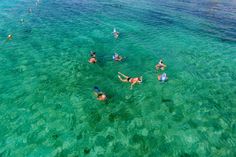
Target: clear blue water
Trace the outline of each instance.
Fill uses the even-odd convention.
[[[82,156],[101,157],[105,156],[124,157],[190,157],[216,157],[236,157],[236,69],[236,0],[230,0],[139,0],[119,0],[115,1],[97,0],[41,0],[36,6],[36,1],[20,0],[0,0],[0,151],[0,157],[37,157],[66,156],[71,157]],[[117,77],[118,70],[132,77],[143,75],[144,80],[141,85],[135,85],[133,90],[129,90],[129,84],[120,82]],[[155,72],[155,65],[161,57],[167,65],[166,72],[169,78],[169,82],[161,83],[156,78],[162,71]],[[92,90],[93,86],[98,86],[107,94],[108,99],[105,103],[97,101]],[[89,50],[97,51],[98,63],[94,65],[88,64]],[[111,58],[115,51],[126,57],[123,63],[114,63]],[[112,35],[112,31],[115,26],[120,33],[120,37],[116,41]],[[11,41],[6,40],[8,34],[14,35]],[[27,12],[32,7],[32,13]]]

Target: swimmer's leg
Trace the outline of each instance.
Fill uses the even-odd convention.
[[[121,76],[118,75],[118,77],[120,80],[120,81],[124,82],[128,82],[127,79],[122,79]]]
[[[101,92],[101,91],[96,85],[94,88],[94,92],[97,94]]]
[[[127,78],[129,77],[125,75],[120,72],[117,73],[126,78]]]

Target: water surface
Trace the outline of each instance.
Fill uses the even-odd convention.
[[[72,157],[81,156],[153,157],[164,156],[176,157],[199,156],[210,156],[231,157],[235,156],[236,138],[236,106],[236,69],[236,2],[228,0],[224,1],[216,0],[148,0],[121,0],[115,1],[97,0],[51,0],[45,1],[41,0],[36,6],[35,1],[19,0],[0,0],[0,122],[0,156],[5,157],[28,156],[26,157],[68,156]],[[134,90],[129,90],[129,84],[121,83],[117,77],[118,70],[132,77],[143,75],[144,80],[141,85],[134,86]],[[163,83],[158,82],[157,75],[163,71],[155,72],[155,65],[161,57],[167,65],[166,72],[169,78],[169,82]],[[106,103],[97,102],[91,90],[96,84],[110,97]],[[94,65],[88,64],[89,50],[96,51],[98,56],[98,64]],[[123,63],[113,63],[112,54],[116,51],[126,58]],[[111,33],[115,26],[120,33],[119,39],[115,40]],[[6,41],[7,34],[13,34],[13,40]],[[32,7],[32,13],[27,12]]]

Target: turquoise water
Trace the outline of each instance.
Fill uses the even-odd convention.
[[[42,0],[36,5],[35,1],[21,0],[0,0],[0,147],[0,157],[60,157],[79,157],[83,156],[96,157],[110,156],[119,157],[229,157],[236,157],[236,69],[236,1],[204,0],[139,0],[111,0]],[[133,90],[129,90],[130,85],[119,81],[117,77],[118,70],[133,77],[142,75],[144,79],[142,85],[135,85]],[[163,71],[155,72],[155,65],[161,57],[167,65],[166,72],[169,78],[169,82],[163,83],[158,82],[157,75]],[[100,87],[108,96],[108,102],[98,102],[93,94],[92,89],[95,85]],[[94,65],[88,64],[89,50],[97,51],[98,64]],[[111,60],[114,50],[127,58],[122,63],[115,63]],[[119,39],[115,40],[111,33],[115,26],[120,33]],[[5,39],[10,33],[14,37],[10,42]],[[32,7],[32,13],[27,12]]]

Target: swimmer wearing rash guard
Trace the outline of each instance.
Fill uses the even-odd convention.
[[[131,83],[131,85],[130,89],[134,88],[133,87],[133,85],[137,84],[138,82],[138,84],[142,83],[142,76],[140,77],[132,78],[125,75],[120,72],[118,72],[118,78],[123,82],[127,82]]]
[[[168,78],[166,74],[167,73],[162,73],[164,74],[158,75],[158,79],[159,81],[164,82],[168,80]]]

